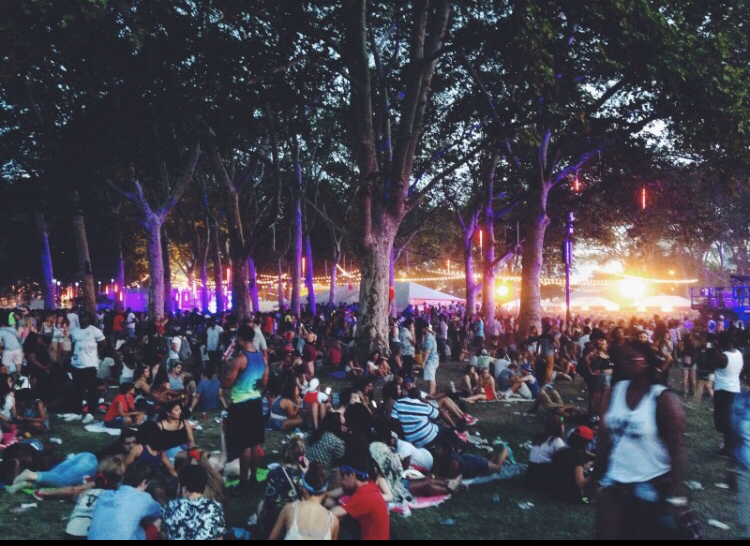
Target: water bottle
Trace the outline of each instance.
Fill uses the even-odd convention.
[[[451,393],[455,394],[456,392],[456,387],[455,382],[451,381],[450,383],[450,387]]]

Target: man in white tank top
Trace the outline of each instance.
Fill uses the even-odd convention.
[[[719,336],[719,347],[722,352],[718,354],[718,360],[716,364],[714,391],[714,420],[716,429],[724,436],[724,443],[718,454],[723,457],[731,457],[732,444],[731,411],[736,395],[741,393],[741,382],[740,378],[744,366],[743,355],[736,347],[736,342],[730,331],[724,331]]]

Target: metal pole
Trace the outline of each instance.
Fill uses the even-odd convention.
[[[570,279],[571,267],[573,259],[573,242],[572,238],[574,217],[573,213],[569,213],[568,218],[565,241],[565,251],[566,281],[566,326],[569,327],[572,321],[571,310],[571,286]]]

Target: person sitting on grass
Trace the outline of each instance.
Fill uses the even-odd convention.
[[[320,382],[316,377],[310,383],[308,391],[303,397],[302,406],[307,419],[308,428],[312,430],[317,430],[320,424],[324,419],[330,407],[329,398],[327,394],[319,392]]]
[[[88,535],[88,540],[137,540],[156,539],[158,535],[158,524],[162,516],[162,508],[146,490],[154,477],[153,469],[147,464],[136,462],[127,467],[123,479],[122,484],[116,491],[104,491],[99,497],[94,507]]]
[[[76,504],[71,514],[65,533],[66,540],[86,540],[89,534],[94,508],[100,496],[106,491],[114,491],[118,489],[123,479],[126,469],[124,456],[115,456],[106,458],[100,462],[90,488],[81,492],[77,499]]]
[[[181,469],[178,475],[180,499],[169,501],[163,510],[161,530],[166,540],[188,540],[193,541],[216,540],[222,539],[227,533],[223,507],[218,501],[206,498],[204,494],[209,480],[208,474],[202,466],[188,465]]]
[[[342,490],[349,497],[331,510],[333,515],[337,517],[340,525],[340,540],[366,540],[370,541],[381,540],[390,541],[390,519],[387,505],[377,484],[371,480],[368,472],[360,467],[362,462],[351,462],[339,468],[342,479]]]
[[[564,436],[565,430],[564,419],[558,416],[548,416],[544,431],[533,438],[529,458],[529,464],[526,476],[526,483],[530,488],[541,491],[553,480],[553,459],[555,454],[566,447]]]
[[[302,480],[303,492],[303,498],[285,506],[281,512],[270,535],[269,540],[279,540],[283,537],[287,540],[314,540],[333,541],[338,540],[339,528],[338,519],[323,506],[328,486],[325,467],[317,463],[311,463],[309,469]]]
[[[431,398],[427,394],[420,390],[420,396],[424,401],[438,409],[442,418],[447,425],[458,430],[465,429],[465,426],[475,426],[479,420],[462,411],[455,401],[448,394],[437,394]],[[406,378],[403,382],[402,391],[407,393],[416,386],[414,379],[410,378]]]
[[[557,451],[553,457],[551,474],[552,478],[548,483],[548,492],[553,496],[563,501],[577,503],[585,502],[586,496],[585,492],[591,481],[589,476],[592,463],[592,455],[588,453],[587,448],[594,438],[594,433],[590,428],[581,426],[575,430],[568,440],[568,447]]]
[[[171,475],[176,477],[176,473],[165,451],[159,449],[161,432],[156,423],[147,420],[138,430],[136,440],[136,444],[130,451],[126,460],[127,466],[137,463],[141,463],[145,465],[155,472],[165,471]]]
[[[364,370],[360,365],[355,358],[349,358],[345,367],[345,371],[348,378],[358,378],[362,376],[364,372]]]
[[[195,448],[196,444],[194,436],[193,428],[189,421],[184,418],[182,408],[179,402],[174,401],[163,406],[157,425],[160,432],[157,446],[159,450],[166,452],[167,456],[170,460],[174,460],[175,456],[182,450]]]
[[[511,378],[511,383],[510,390],[503,393],[504,398],[518,398],[531,401],[537,397],[539,389],[539,383],[534,375],[533,370],[530,364],[526,363],[521,366],[520,370],[520,374]]]
[[[435,455],[433,472],[437,475],[450,480],[462,481],[500,473],[509,455],[508,450],[504,448],[489,459],[469,454],[460,454],[455,451],[455,445],[449,437],[439,437],[435,446]],[[457,487],[450,481],[453,491]]]
[[[544,379],[546,379],[547,369],[545,363],[541,361],[537,364],[536,377],[538,383],[544,385],[540,390],[533,406],[528,412],[535,415],[541,406],[547,414],[559,416],[565,419],[571,419],[583,416],[584,412],[580,410],[573,404],[565,404],[559,392],[555,390],[555,373],[553,373],[550,383],[544,384]]]
[[[216,377],[215,372],[210,368],[204,368],[200,374],[200,380],[192,400],[190,409],[193,414],[197,411],[202,413],[215,411],[221,408],[226,409],[227,405],[224,399],[220,381]]]
[[[463,378],[461,384],[461,393],[465,398],[476,394],[476,389],[479,382],[479,372],[475,364],[470,364],[465,367]]]
[[[30,389],[23,389],[15,392],[16,408],[16,425],[21,433],[28,433],[34,435],[49,433],[49,418],[44,401],[35,397],[34,392]]]
[[[115,397],[104,418],[104,426],[108,428],[117,429],[130,428],[134,426],[139,426],[145,418],[145,415],[136,411],[134,398],[135,394],[135,386],[131,383],[125,383],[119,386],[119,394]]]
[[[316,431],[312,433],[308,439],[308,445],[307,454],[310,461],[316,462],[322,464],[324,468],[333,468],[345,454],[345,418],[343,414],[336,412],[330,412],[324,419],[320,427]]]
[[[271,430],[284,431],[294,430],[302,426],[304,422],[304,418],[300,415],[300,406],[299,387],[296,382],[288,382],[283,386],[281,396],[276,399],[271,409],[271,414],[269,422],[269,427]]]
[[[304,443],[301,439],[295,437],[286,443],[282,450],[282,465],[270,471],[267,480],[264,498],[258,508],[258,516],[259,536],[264,539],[270,534],[284,506],[288,504],[302,499],[303,491],[303,478],[309,466]]]
[[[478,378],[478,382],[474,389],[474,394],[473,394],[464,400],[468,403],[474,403],[480,401],[495,401],[497,398],[495,387],[495,380],[490,371],[489,367],[485,368],[482,368]]]

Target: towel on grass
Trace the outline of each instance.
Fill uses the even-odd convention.
[[[93,423],[84,427],[86,431],[94,433],[104,433],[108,434],[112,436],[121,436],[121,429],[113,429],[105,427],[103,423]]]

